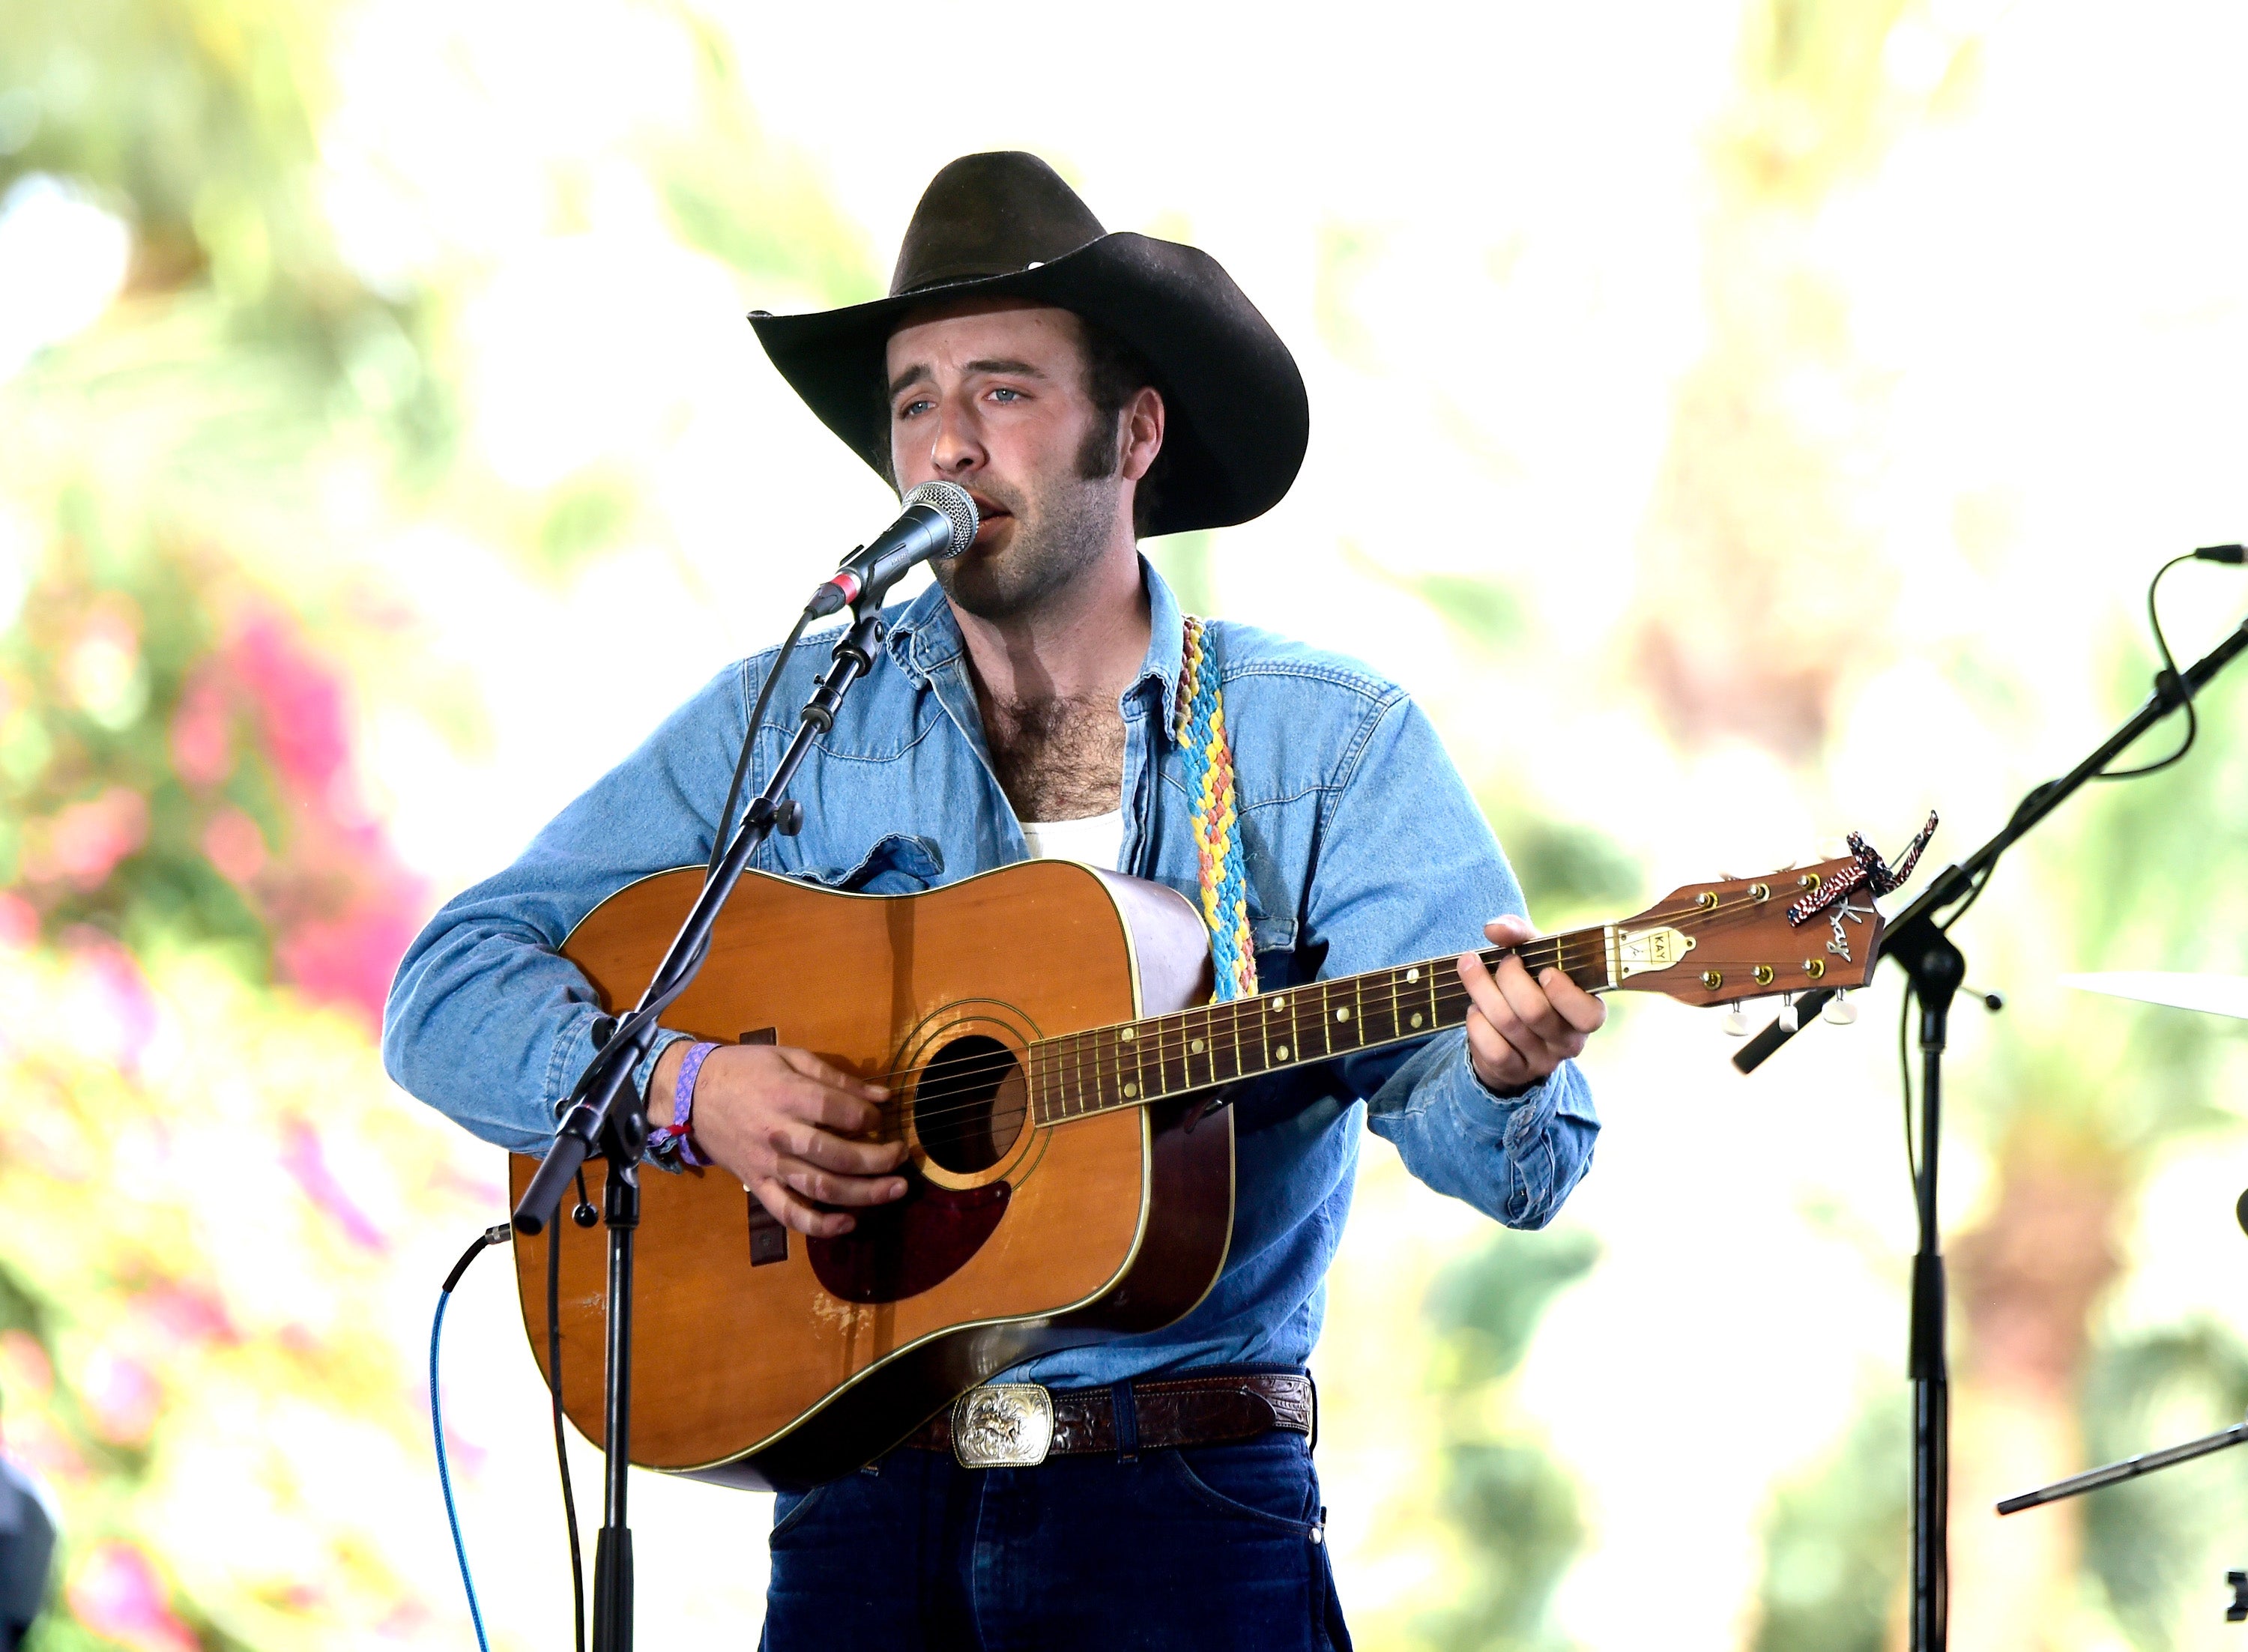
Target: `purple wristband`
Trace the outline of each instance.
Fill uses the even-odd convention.
[[[701,1168],[709,1162],[694,1148],[690,1123],[695,1089],[704,1061],[720,1045],[709,1042],[698,1042],[692,1045],[683,1059],[675,1080],[672,1123],[652,1133],[652,1139],[659,1148],[675,1143],[682,1164]]]

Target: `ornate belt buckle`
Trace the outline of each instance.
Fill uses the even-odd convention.
[[[952,1442],[956,1460],[963,1468],[1029,1467],[1042,1463],[1051,1450],[1055,1428],[1052,1396],[1043,1386],[1033,1383],[987,1384],[971,1389],[956,1401],[952,1412]]]

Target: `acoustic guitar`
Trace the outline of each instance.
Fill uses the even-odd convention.
[[[746,874],[717,924],[702,973],[663,1019],[703,1039],[798,1045],[891,1089],[881,1133],[908,1142],[906,1197],[860,1213],[851,1234],[812,1240],[784,1229],[723,1170],[646,1174],[636,1265],[630,1439],[634,1463],[737,1486],[796,1490],[860,1468],[970,1388],[1033,1354],[1161,1328],[1191,1311],[1220,1274],[1231,1229],[1235,1145],[1230,1112],[1210,1103],[1235,1081],[1422,1038],[1465,1022],[1469,998],[1447,956],[1214,1004],[1208,936],[1196,908],[1173,889],[1068,862],[1039,860],[908,896],[843,895],[756,872]],[[1812,914],[1820,890],[1857,864],[1847,858],[1765,876],[1683,888],[1633,918],[1534,940],[1513,949],[1534,974],[1556,966],[1588,991],[1653,991],[1702,1006],[1806,989],[1861,986],[1873,966],[1881,920],[1862,890]],[[636,881],[588,914],[562,947],[613,1008],[634,1002],[694,899],[702,872],[696,867]],[[564,1409],[581,1432],[601,1443],[606,1256],[602,1233],[558,1220]],[[546,1238],[517,1237],[516,1265],[525,1326],[543,1370],[547,1358]],[[513,1155],[511,1184],[519,1199],[537,1161]],[[596,1204],[601,1164],[586,1167]]]

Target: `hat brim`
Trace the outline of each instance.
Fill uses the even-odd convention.
[[[1071,310],[1110,332],[1141,354],[1153,370],[1167,403],[1162,483],[1143,531],[1153,536],[1237,524],[1259,516],[1285,496],[1300,468],[1308,442],[1308,401],[1302,377],[1286,346],[1215,259],[1196,249],[1128,232],[1103,236],[1062,257],[1024,271],[939,284],[842,309],[796,316],[753,315],[751,323],[774,366],[823,422],[884,478],[890,479],[890,411],[886,386],[888,339],[904,313],[932,303],[978,296],[1018,297]]]

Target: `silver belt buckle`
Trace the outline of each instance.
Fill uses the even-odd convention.
[[[987,1384],[971,1389],[956,1401],[952,1413],[952,1438],[956,1458],[962,1466],[970,1469],[1038,1466],[1045,1459],[1051,1449],[1054,1429],[1053,1407],[1049,1391],[1037,1383]]]

